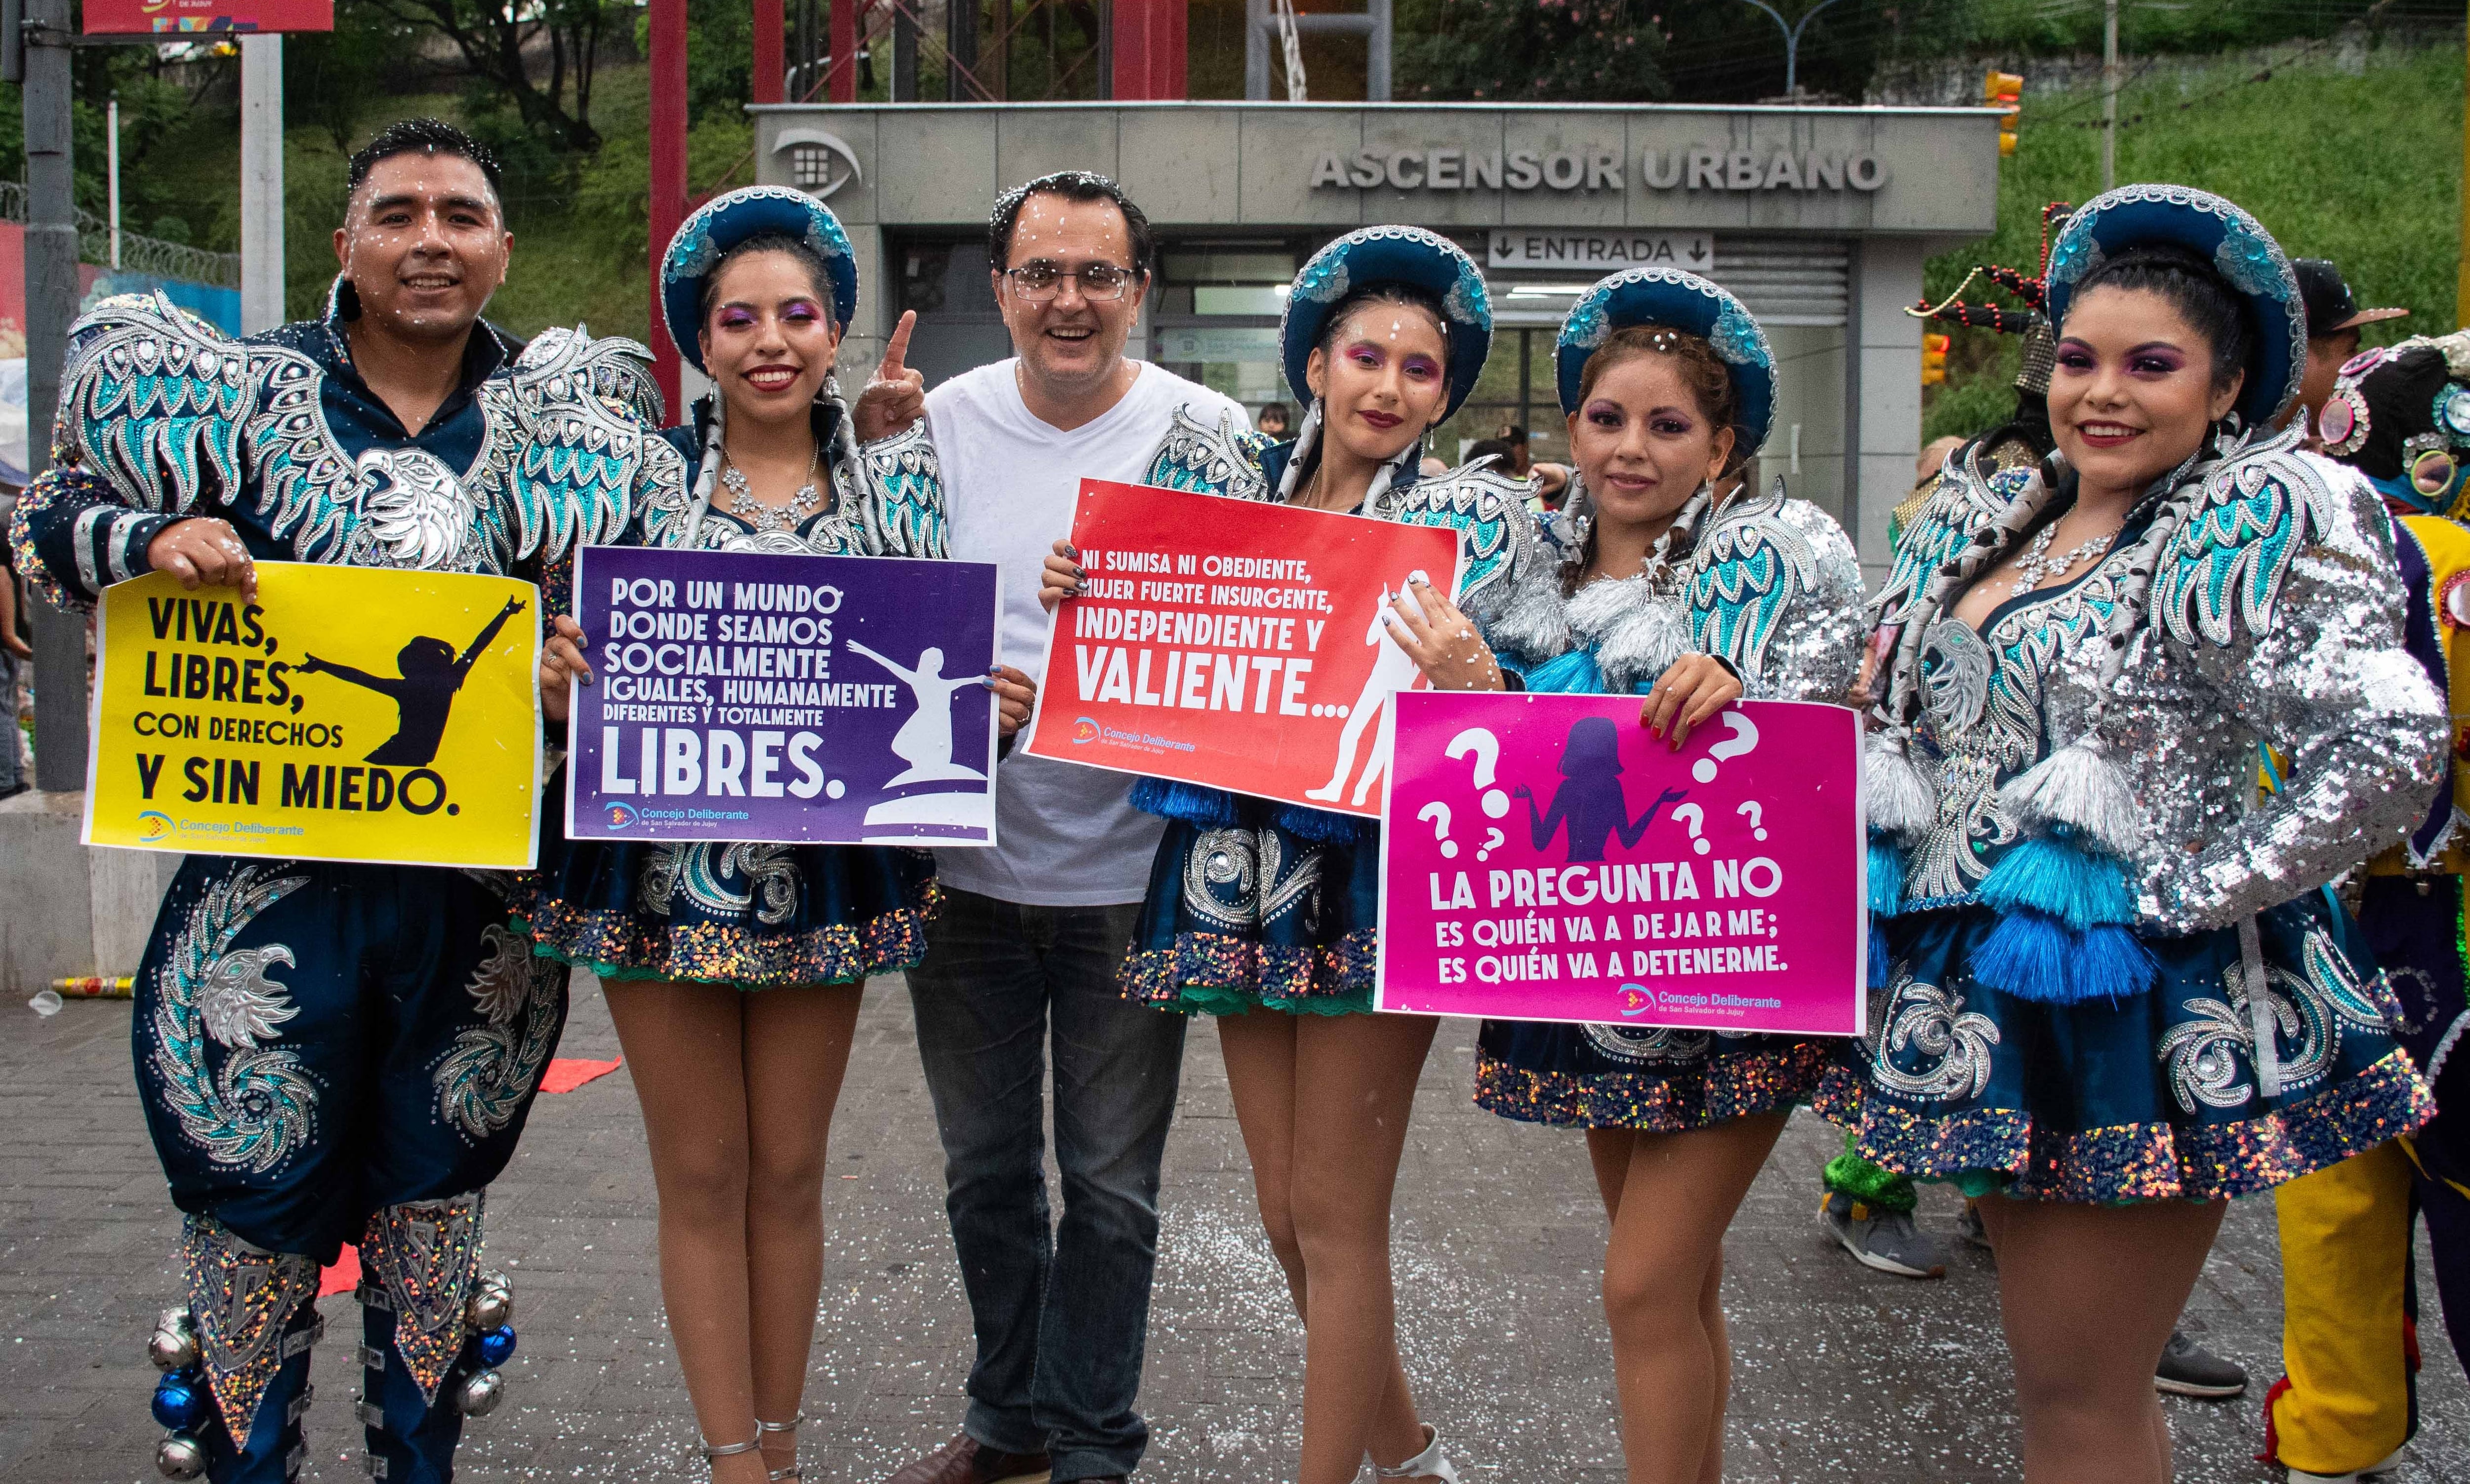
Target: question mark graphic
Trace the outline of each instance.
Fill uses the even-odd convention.
[[[1480,803],[1486,816],[1497,820],[1505,817],[1509,808],[1509,798],[1503,790],[1493,787],[1501,746],[1495,734],[1483,728],[1469,728],[1453,737],[1445,749],[1446,757],[1456,760],[1475,754],[1473,783],[1484,791]]]
[[[1704,810],[1697,803],[1685,803],[1672,810],[1672,817],[1677,820],[1686,820],[1694,849],[1698,854],[1708,854],[1712,846],[1701,837],[1704,818]]]
[[[1736,809],[1736,814],[1746,814],[1750,816],[1751,826],[1757,840],[1763,841],[1768,838],[1768,832],[1764,829],[1762,822],[1762,806],[1756,800],[1748,800],[1741,803]]]
[[[1734,735],[1711,747],[1707,755],[1693,765],[1693,777],[1699,783],[1713,782],[1719,762],[1749,753],[1757,746],[1759,736],[1758,725],[1736,708],[1723,711],[1722,718]]]
[[[1425,805],[1416,816],[1417,820],[1433,821],[1435,829],[1435,838],[1439,843],[1440,851],[1444,858],[1455,858],[1458,852],[1458,845],[1448,838],[1451,817],[1451,811],[1446,803],[1436,800]]]
[[[1477,859],[1480,862],[1488,859],[1489,853],[1505,843],[1505,835],[1498,826],[1487,828],[1485,840],[1479,851]]]

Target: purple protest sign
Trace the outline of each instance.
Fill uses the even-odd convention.
[[[1378,1006],[1382,1010],[1805,1034],[1860,1034],[1865,1011],[1864,823],[1858,789],[1859,717],[1842,707],[1758,701],[1727,707],[1676,751],[1641,725],[1638,696],[1436,693],[1401,692],[1385,824]]]
[[[570,838],[977,846],[994,845],[993,764],[998,713],[980,679],[992,667],[1000,573],[994,565],[912,559],[586,547],[576,557],[576,610],[597,683],[573,687],[565,814]]]

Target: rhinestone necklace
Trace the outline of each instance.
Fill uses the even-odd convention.
[[[758,533],[774,531],[794,532],[810,516],[821,508],[822,500],[815,476],[819,465],[820,446],[810,459],[807,482],[798,489],[784,505],[771,506],[756,499],[745,475],[734,464],[725,462],[719,477],[731,494],[730,513],[747,522]]]
[[[2116,534],[2116,529],[2097,534],[2068,550],[2053,556],[2048,553],[2060,522],[2055,521],[2042,528],[2016,562],[2010,596],[2018,596],[2065,572],[2084,561],[2101,553]]]

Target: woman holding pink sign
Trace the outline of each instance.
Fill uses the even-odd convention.
[[[1379,827],[1366,819],[1145,777],[1132,801],[1169,820],[1121,982],[1128,996],[1171,1012],[1215,1014],[1265,1225],[1307,1330],[1301,1484],[1347,1484],[1369,1461],[1380,1478],[1456,1480],[1434,1426],[1421,1423],[1396,1351],[1388,1244],[1389,1209],[1412,1098],[1437,1023],[1430,1017],[1372,1014],[1380,882]],[[1526,483],[1478,464],[1427,479],[1418,473],[1425,439],[1471,392],[1488,352],[1493,318],[1480,270],[1450,241],[1418,228],[1383,225],[1347,234],[1314,255],[1293,283],[1280,334],[1287,379],[1308,406],[1296,440],[1252,453],[1242,469],[1206,442],[1170,439],[1145,482],[1459,529],[1469,559],[1458,603],[1420,582],[1381,614],[1348,614],[1337,624],[1383,646],[1329,784],[1309,796],[1337,802],[1368,742],[1353,799],[1363,800],[1386,752],[1372,729],[1391,686],[1421,672],[1438,688],[1502,689],[1503,680],[1476,631],[1542,560],[1526,510]],[[1048,604],[1077,590],[1082,574],[1067,546],[1047,563]]]
[[[827,1135],[867,977],[917,963],[937,891],[926,855],[893,847],[710,842],[570,842],[552,832],[514,903],[541,953],[598,974],[642,1108],[660,1203],[661,1281],[671,1332],[715,1482],[796,1479],[796,1439],[823,1267],[822,1183]],[[908,317],[852,409],[830,374],[859,287],[851,246],[830,210],[804,192],[758,186],[723,194],[686,220],[662,260],[663,305],[672,340],[716,385],[686,426],[665,430],[681,475],[636,511],[624,544],[681,549],[925,557],[945,556],[944,498],[917,373],[902,366]],[[573,619],[561,617],[542,659],[543,706],[554,722],[566,716],[570,680],[594,683]],[[1028,690],[1014,671],[1011,684],[994,684],[1008,733],[1025,717]]]
[[[2295,275],[2272,238],[2236,204],[2182,186],[2134,185],[2105,194],[2075,213],[2050,252],[2046,302],[2059,335],[2048,411],[2067,473],[1951,471],[1907,533],[1875,612],[1892,637],[1864,772],[1876,944],[1869,1038],[1829,1074],[1818,1102],[1876,1164],[1972,1194],[1999,1259],[2003,1320],[2016,1366],[2026,1479],[2160,1484],[2171,1476],[2171,1440],[2150,1379],[2231,1198],[2271,1188],[2413,1130],[2433,1112],[2430,1094],[2390,1030],[2399,1008],[2346,913],[2319,887],[2401,837],[2427,809],[2445,752],[2445,707],[2403,642],[2404,605],[2388,517],[2365,476],[2303,451],[2304,424],[2274,433],[2306,370],[2305,320]],[[2258,800],[2259,748],[2270,743],[2283,786]]]
[[[1691,731],[1739,697],[1842,703],[1858,668],[1862,584],[1852,545],[1828,515],[1775,489],[1715,497],[1762,444],[1773,420],[1775,364],[1762,330],[1730,292],[1687,271],[1644,267],[1606,277],[1578,300],[1559,336],[1556,368],[1576,472],[1570,500],[1543,528],[1563,558],[1544,574],[1544,601],[1519,603],[1486,633],[1528,690],[1645,695],[1641,720],[1680,746]],[[1477,1101],[1506,1118],[1582,1127],[1611,1224],[1603,1283],[1620,1396],[1624,1455],[1632,1480],[1692,1481],[1719,1478],[1731,1354],[1719,1297],[1722,1236],[1795,1104],[1812,1093],[1829,1058],[1824,1040],[1678,1029],[1486,1021],[1479,1049]],[[1598,858],[1610,835],[1634,844],[1657,815],[1631,820],[1616,779],[1614,723],[1573,731],[1553,798],[1526,800],[1527,827],[1538,844],[1566,828],[1572,859]]]

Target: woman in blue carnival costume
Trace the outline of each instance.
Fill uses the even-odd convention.
[[[1389,1205],[1416,1082],[1437,1023],[1431,1017],[1369,1014],[1375,967],[1380,853],[1377,825],[1364,819],[1145,778],[1133,801],[1170,820],[1121,982],[1127,995],[1168,1011],[1215,1014],[1266,1229],[1308,1330],[1301,1484],[1344,1484],[1369,1460],[1381,1477],[1455,1480],[1435,1428],[1420,1423],[1396,1350],[1388,1247]],[[1415,227],[1383,226],[1350,232],[1314,255],[1294,281],[1280,333],[1286,379],[1308,406],[1294,442],[1265,449],[1181,429],[1154,457],[1150,482],[1460,530],[1470,564],[1457,607],[1430,586],[1392,605],[1389,634],[1438,688],[1500,688],[1502,681],[1475,630],[1536,555],[1522,482],[1477,465],[1427,479],[1417,473],[1427,432],[1456,411],[1489,353],[1492,315],[1480,268],[1449,241]],[[1047,564],[1049,603],[1076,590],[1081,574],[1067,546]]]
[[[936,896],[929,857],[899,848],[712,843],[550,842],[516,906],[542,954],[598,974],[641,1102],[659,1193],[663,1292],[715,1480],[795,1478],[795,1440],[822,1272],[821,1188],[827,1139],[866,978],[914,964]],[[672,340],[716,385],[687,425],[662,434],[682,453],[682,476],[639,502],[627,543],[680,549],[942,557],[945,511],[917,374],[901,367],[907,316],[853,412],[832,378],[835,351],[855,309],[858,284],[851,245],[831,212],[804,193],[758,186],[728,193],[687,218],[662,260],[663,307]],[[543,655],[543,704],[554,722],[566,715],[570,678],[592,684],[577,627],[567,618]],[[1005,730],[1025,714],[1026,687],[1005,681]]]
[[[2388,521],[2371,485],[2269,429],[2297,391],[2305,359],[2299,290],[2279,246],[2232,202],[2180,186],[2142,185],[2108,193],[2078,211],[2052,250],[2047,301],[2060,336],[2048,409],[2067,473],[2052,483],[2031,467],[1946,480],[1907,535],[1873,614],[1898,629],[1865,763],[1875,978],[1867,1037],[1829,1077],[1818,1102],[1881,1166],[1972,1193],[1999,1257],[2003,1318],[2016,1368],[2027,1480],[2164,1481],[2169,1440],[2150,1377],[2230,1198],[2366,1151],[2426,1120],[2430,1095],[2388,1027],[2394,1001],[2345,915],[2314,889],[2393,842],[2424,813],[2444,750],[2443,706],[2402,640],[2404,604]],[[2281,790],[2258,801],[2258,747],[2267,740],[2287,762]]]
[[[1544,602],[1523,603],[1487,633],[1528,691],[1645,694],[1641,722],[1680,742],[1737,697],[1843,703],[1860,662],[1862,582],[1852,545],[1829,516],[1776,487],[1715,498],[1765,441],[1773,417],[1776,367],[1762,331],[1731,293],[1687,271],[1647,267],[1606,277],[1576,303],[1558,338],[1557,374],[1578,487],[1550,529],[1564,559],[1541,573]],[[1810,1095],[1829,1059],[1825,1042],[1681,1030],[1486,1021],[1479,1049],[1477,1101],[1504,1117],[1583,1128],[1611,1227],[1602,1282],[1614,1344],[1628,1475],[1637,1481],[1719,1477],[1730,1353],[1719,1295],[1722,1234],[1797,1101]]]
[[[2470,1019],[2470,986],[2464,983],[2464,876],[2470,854],[2459,827],[2470,783],[2458,753],[2447,764],[2447,783],[2409,836],[2370,861],[2357,883],[2359,927],[2395,995],[2397,1035],[2436,1096],[2437,1116],[2415,1132],[2275,1188],[2285,1299],[2284,1373],[2267,1394],[2265,1459],[2287,1469],[2291,1482],[2352,1479],[2389,1472],[2418,1426],[2413,1231],[2425,1217],[2429,1255],[2456,1356],[2470,1360],[2470,1064],[2455,1054]],[[2408,595],[2404,641],[2447,698],[2457,738],[2470,720],[2470,331],[2371,349],[2346,361],[2316,422],[2324,453],[2365,474],[2393,513],[2400,578]]]

